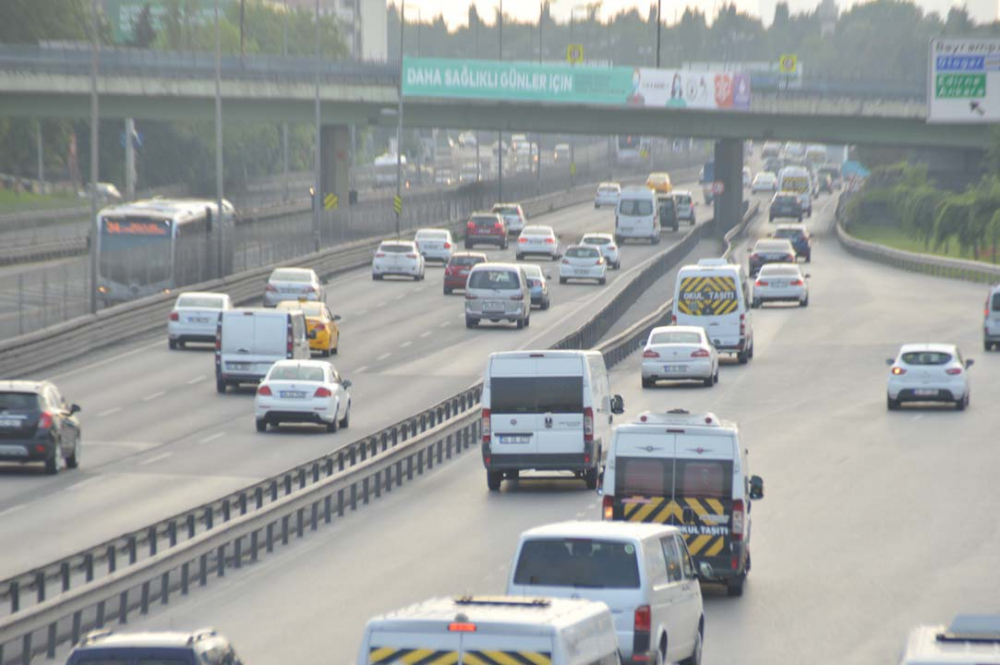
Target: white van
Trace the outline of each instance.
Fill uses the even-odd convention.
[[[215,368],[217,393],[226,393],[227,386],[247,383],[257,383],[264,378],[273,363],[282,359],[307,359],[311,357],[304,314],[297,310],[252,308],[230,310],[221,313],[216,334]]]
[[[989,291],[984,308],[984,349],[987,353],[994,347],[1000,347],[1000,285],[994,285]]]
[[[949,626],[939,625],[934,626],[928,625],[916,627],[910,633],[899,665],[1000,665],[1000,616],[992,615],[957,615]]]
[[[627,522],[594,522],[574,521],[543,526],[523,532],[509,574],[507,593],[513,595],[583,598],[604,603],[612,610],[620,653],[626,663],[700,663],[704,630],[703,604],[697,573],[681,533],[676,527],[659,524],[635,524]],[[706,563],[705,572],[712,573]]]
[[[627,187],[621,191],[618,201],[615,207],[616,214],[615,223],[615,240],[621,246],[626,239],[636,239],[647,240],[654,245],[660,242],[660,224],[659,211],[656,198],[656,192],[646,187]]]
[[[600,465],[611,437],[613,414],[624,413],[622,396],[611,394],[608,374],[602,354],[596,351],[561,350],[493,352],[488,359],[484,376],[482,399],[482,452],[489,490],[499,491],[503,478],[516,479],[522,470],[569,471],[584,479],[589,489],[596,489]]]
[[[355,665],[615,665],[618,661],[618,649],[612,616],[606,605],[588,600],[507,597],[503,596],[472,596],[457,598],[436,598],[412,605],[371,619],[366,626]]]
[[[603,477],[603,519],[678,525],[703,581],[726,583],[729,596],[742,595],[745,578],[750,569],[751,501],[763,498],[763,479],[749,475],[748,448],[741,442],[737,424],[721,421],[712,413],[694,414],[678,409],[663,413],[643,412],[634,423],[616,426]],[[701,563],[707,563],[712,570],[702,570]]]
[[[702,259],[695,265],[682,266],[676,278],[672,321],[674,325],[697,326],[704,328],[710,341],[718,351],[735,353],[740,363],[745,364],[752,358],[754,351],[750,288],[750,282],[742,266],[729,263],[723,259]]]
[[[813,177],[810,170],[804,166],[787,166],[779,171],[778,182],[778,192],[794,192],[799,199],[801,210],[807,217],[811,217],[812,211],[812,201],[814,189]]]

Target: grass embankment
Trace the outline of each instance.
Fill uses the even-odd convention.
[[[4,214],[35,210],[42,210],[79,207],[88,203],[72,194],[67,193],[48,195],[43,195],[26,192],[19,193],[9,190],[0,189],[0,214]]]
[[[855,223],[850,226],[848,233],[857,239],[882,245],[892,248],[911,252],[957,259],[976,260],[971,251],[963,252],[956,241],[949,242],[947,248],[943,246],[935,249],[933,241],[927,248],[923,241],[912,237],[900,228],[891,226],[859,223]],[[988,250],[984,255],[981,251],[980,262],[991,263]]]

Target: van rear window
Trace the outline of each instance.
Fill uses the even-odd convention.
[[[652,202],[647,199],[623,199],[619,205],[619,211],[621,215],[632,216],[648,216],[653,214]]]
[[[473,272],[467,285],[471,289],[520,290],[520,283],[517,274],[510,270],[482,270],[477,272]]]
[[[514,576],[515,585],[631,589],[639,588],[639,573],[635,546],[630,543],[605,540],[562,538],[546,538],[525,542],[521,550]]]
[[[490,407],[493,413],[512,413],[533,414],[556,413],[583,413],[583,380],[579,375],[570,377],[495,377],[491,379]]]
[[[616,463],[615,492],[617,496],[677,496],[693,498],[725,498],[729,496],[732,473],[732,463],[727,460],[696,460],[660,458],[617,458]]]
[[[992,301],[992,311],[996,312],[1000,310],[1000,292],[993,294]]]

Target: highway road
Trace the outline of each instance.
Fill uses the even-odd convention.
[[[552,309],[533,312],[530,328],[521,331],[508,327],[464,328],[464,301],[461,295],[445,297],[441,291],[442,269],[432,264],[423,283],[391,279],[374,283],[367,268],[332,279],[327,290],[331,310],[341,315],[341,353],[332,360],[344,376],[354,381],[351,429],[330,436],[317,428],[293,428],[262,434],[254,432],[251,391],[216,395],[212,347],[170,352],[164,336],[136,340],[48,374],[69,402],[80,403],[84,441],[82,469],[47,478],[38,466],[0,465],[0,520],[6,540],[32,543],[32,547],[1,548],[0,577],[5,577],[171,515],[325,453],[422,410],[476,382],[491,350],[546,347],[591,316],[596,304],[605,302],[642,261],[667,248],[675,241],[668,232],[660,246],[628,245],[623,249],[623,270],[610,272],[607,286],[552,283]],[[594,210],[590,203],[569,208],[536,219],[557,228],[564,246],[584,232],[613,229],[613,210]],[[491,257],[513,259],[513,246],[505,252],[487,251]],[[701,206],[701,219],[709,217],[708,209]],[[557,277],[557,262],[548,269]]]
[[[982,286],[887,269],[845,254],[830,233],[834,200],[824,196],[808,224],[816,234],[809,309],[777,305],[753,312],[757,354],[748,366],[726,363],[716,388],[683,385],[641,390],[637,353],[612,371],[612,391],[624,393],[628,418],[646,409],[708,411],[740,423],[754,472],[765,477],[766,497],[753,508],[753,568],[744,598],[729,599],[721,589],[705,586],[706,636],[704,662],[712,665],[894,663],[908,628],[919,623],[947,622],[957,612],[996,612],[996,571],[1000,563],[1000,530],[992,510],[996,483],[996,404],[1000,398],[1000,355],[981,352]],[[236,572],[186,600],[131,624],[131,628],[190,628],[212,624],[231,638],[247,663],[352,662],[365,621],[374,614],[434,595],[502,591],[518,533],[527,528],[556,520],[599,517],[599,498],[575,481],[529,478],[490,494],[478,454],[474,451],[258,565]],[[963,413],[936,407],[885,410],[885,360],[905,341],[952,340],[975,359],[971,408]],[[755,234],[764,233],[766,218],[755,226]],[[455,368],[468,357],[454,353]]]

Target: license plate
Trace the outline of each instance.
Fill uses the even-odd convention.
[[[206,324],[211,322],[211,319],[207,317],[189,317],[188,320],[191,323]]]
[[[525,444],[530,443],[531,437],[530,435],[498,435],[499,441],[500,443],[509,444]]]
[[[281,398],[296,399],[302,399],[306,397],[306,393],[302,391],[280,391],[279,394]]]
[[[238,370],[248,370],[250,367],[250,363],[240,362],[227,362],[227,369]]]
[[[503,311],[504,307],[502,303],[496,302],[485,302],[483,305],[483,311]]]
[[[16,428],[21,426],[23,422],[23,419],[13,418],[0,418],[0,428]]]
[[[664,371],[667,372],[678,373],[685,372],[689,369],[684,365],[664,365]]]
[[[924,397],[937,396],[940,392],[936,389],[917,389],[914,391],[916,396]]]
[[[788,282],[783,280],[781,281],[774,281],[772,285],[775,287],[780,287],[778,288],[786,287],[788,286]]]

